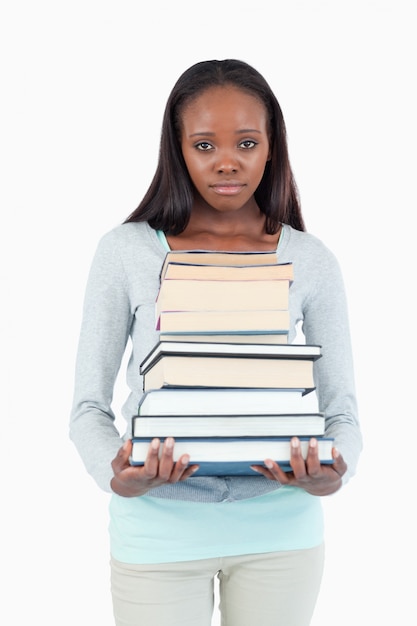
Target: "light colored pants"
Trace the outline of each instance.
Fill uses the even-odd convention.
[[[116,626],[210,626],[214,607],[214,579],[218,575],[219,583],[221,626],[309,626],[319,591],[323,571],[324,545],[312,549],[228,557],[163,564],[133,565],[111,560],[111,575],[113,606]]]

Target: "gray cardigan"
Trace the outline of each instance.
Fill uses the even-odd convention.
[[[124,439],[129,436],[131,418],[136,412],[143,388],[138,366],[159,338],[155,326],[155,301],[159,285],[159,273],[166,253],[154,230],[146,223],[131,223],[118,226],[105,235],[99,243],[88,278],[76,364],[74,397],[70,421],[70,435],[88,471],[102,489],[111,493],[110,482],[113,475],[111,463]],[[295,338],[295,325],[301,320],[306,342],[321,345],[323,356],[313,365],[319,406],[326,416],[326,434],[335,438],[335,443],[348,464],[348,474],[343,478],[345,482],[355,471],[362,444],[357,412],[347,309],[342,277],[335,257],[319,240],[310,234],[297,231],[285,224],[278,249],[278,262],[292,262],[294,267],[294,281],[290,289],[290,306],[291,328],[289,342]],[[280,487],[278,483],[259,476],[247,477],[193,477],[181,483],[159,487],[147,492],[150,496],[204,502],[235,500],[257,496]],[[114,385],[130,336],[132,351],[127,370],[127,383],[131,391],[122,409],[127,425],[122,437],[114,425],[115,416],[111,407]]]

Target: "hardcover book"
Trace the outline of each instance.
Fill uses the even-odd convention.
[[[249,415],[253,414],[296,413],[318,412],[317,398],[315,393],[305,393],[305,389],[292,389],[226,388],[213,388],[167,387],[148,391],[143,394],[138,405],[138,414],[143,416],[152,415],[201,415],[232,414]]]
[[[198,250],[169,250],[166,255],[161,270],[160,277],[163,281],[168,263],[178,263],[200,265],[242,266],[261,264],[261,265],[272,264],[277,264],[278,260],[276,250],[268,251],[252,251],[244,252],[222,251]]]
[[[249,281],[229,280],[166,280],[162,281],[156,300],[156,320],[163,310],[164,311],[235,310],[240,309],[249,311],[279,309],[288,309],[289,301],[289,280],[253,280]]]
[[[207,334],[212,333],[245,334],[288,333],[290,325],[289,311],[285,309],[269,310],[206,310],[190,311],[186,310],[176,311],[161,311],[156,328],[162,332],[195,333]]]
[[[244,343],[240,344],[230,343],[226,343],[179,341],[158,341],[156,344],[149,352],[140,364],[140,370],[142,374],[155,362],[165,356],[208,357],[233,357],[237,358],[242,357],[246,358],[271,359],[301,360],[314,361],[321,357],[321,346],[309,344],[281,344],[277,345]]]
[[[323,436],[325,432],[325,422],[323,413],[263,414],[239,415],[235,414],[223,415],[219,414],[213,415],[137,415],[132,417],[132,436],[136,438],[147,437],[151,438],[180,437],[244,437],[253,436],[257,437],[266,436]]]
[[[192,332],[188,333],[168,332],[160,332],[160,341],[187,341],[213,343],[245,343],[268,344],[284,344],[288,343],[288,331],[269,332],[265,333],[261,332],[250,332],[244,333],[240,331],[220,334],[208,332],[196,333]]]
[[[281,264],[277,263],[264,265],[232,265],[228,266],[222,265],[207,265],[170,262],[166,265],[164,275],[160,277],[166,280],[232,280],[237,281],[260,280],[275,280],[284,279],[292,281],[294,276],[292,263],[287,263]]]
[[[190,454],[190,465],[199,464],[199,469],[193,476],[260,475],[251,469],[251,465],[264,465],[264,460],[269,458],[274,460],[286,471],[290,470],[290,437],[270,437],[256,438],[252,437],[242,438],[219,438],[176,438],[174,448],[174,461],[177,461],[182,454]],[[131,465],[143,465],[147,455],[151,439],[147,438],[133,439],[132,452],[130,460]],[[328,464],[333,462],[332,454],[333,438],[317,438],[319,456],[321,463]],[[300,438],[301,451],[305,459],[307,454],[309,438]]]

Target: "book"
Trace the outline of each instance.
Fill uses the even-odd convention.
[[[212,355],[199,356],[175,355],[166,354],[159,359],[147,370],[143,374],[143,390],[170,386],[197,387],[244,387],[252,386],[263,388],[302,388],[306,390],[314,388],[313,368],[311,360],[304,359],[278,359],[222,356],[216,357]]]
[[[144,374],[151,366],[164,357],[171,356],[187,357],[188,361],[192,359],[192,366],[194,366],[198,357],[209,357],[248,358],[264,360],[277,360],[286,359],[289,363],[290,370],[292,361],[306,361],[310,368],[311,362],[321,357],[321,346],[308,344],[282,344],[278,345],[242,343],[226,343],[179,341],[163,341],[159,340],[148,353],[140,364],[140,373]],[[212,368],[213,364],[207,362],[207,366]],[[248,386],[258,386],[256,385],[244,385]],[[297,387],[304,387],[304,384]],[[227,386],[236,386],[232,384]]]
[[[323,436],[325,432],[325,424],[324,413],[263,414],[230,415],[201,415],[136,415],[132,417],[132,438],[138,438],[147,437],[151,438],[178,437],[243,437],[253,436],[257,437],[266,436]]]
[[[280,263],[252,265],[207,265],[173,262],[167,262],[164,273],[161,279],[166,280],[234,280],[238,281],[259,280],[277,280],[284,279],[292,281],[294,276],[292,263]]]
[[[225,281],[215,280],[163,280],[158,291],[156,302],[156,320],[162,311],[179,311],[184,310],[188,311],[209,310],[232,310],[241,309],[249,311],[254,310],[289,309],[289,280],[284,279],[280,280]]]
[[[160,332],[160,340],[165,341],[184,341],[226,343],[244,343],[277,344],[284,344],[288,343],[288,332],[282,331],[264,333],[260,332],[252,332],[244,333],[240,331],[236,332],[217,334],[209,332],[183,334],[175,332]]]
[[[230,388],[200,388],[167,387],[147,391],[141,396],[138,406],[138,415],[201,415],[232,414],[249,415],[257,413],[272,414],[277,412],[284,413],[295,413],[318,412],[317,398],[315,393],[306,393],[304,389],[288,389]]]
[[[290,437],[264,437],[260,438],[252,437],[229,438],[218,437],[216,438],[176,438],[174,448],[174,461],[177,461],[182,454],[190,454],[190,464],[199,464],[199,469],[193,476],[260,475],[251,469],[250,465],[264,465],[264,460],[270,458],[274,460],[286,471],[290,470]],[[147,455],[151,438],[133,438],[132,443],[132,450],[130,461],[131,465],[143,465]],[[332,454],[333,438],[319,437],[317,441],[320,461],[324,464],[333,462]],[[301,451],[304,458],[306,458],[310,437],[300,438]]]
[[[281,333],[288,334],[290,323],[290,317],[288,309],[250,310],[203,310],[191,311],[187,310],[173,311],[161,311],[156,328],[162,332],[195,333],[224,333],[233,334],[238,333],[252,334]]]
[[[236,265],[254,265],[259,264],[263,265],[270,264],[278,264],[277,250],[267,251],[248,251],[244,252],[222,251],[200,250],[169,250],[166,254],[161,270],[160,275],[161,280],[163,280],[168,263],[177,263],[201,265],[223,265],[227,266]]]

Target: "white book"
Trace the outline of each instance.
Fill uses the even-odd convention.
[[[238,414],[242,415],[261,414],[318,412],[316,392],[306,393],[304,389],[270,389],[248,388],[196,388],[173,387],[169,388],[153,389],[144,393],[139,401],[138,415],[193,415]]]
[[[137,415],[132,418],[132,437],[148,437],[152,438],[179,437],[204,437],[291,436],[322,436],[325,432],[325,421],[323,413],[287,414],[220,415]]]

